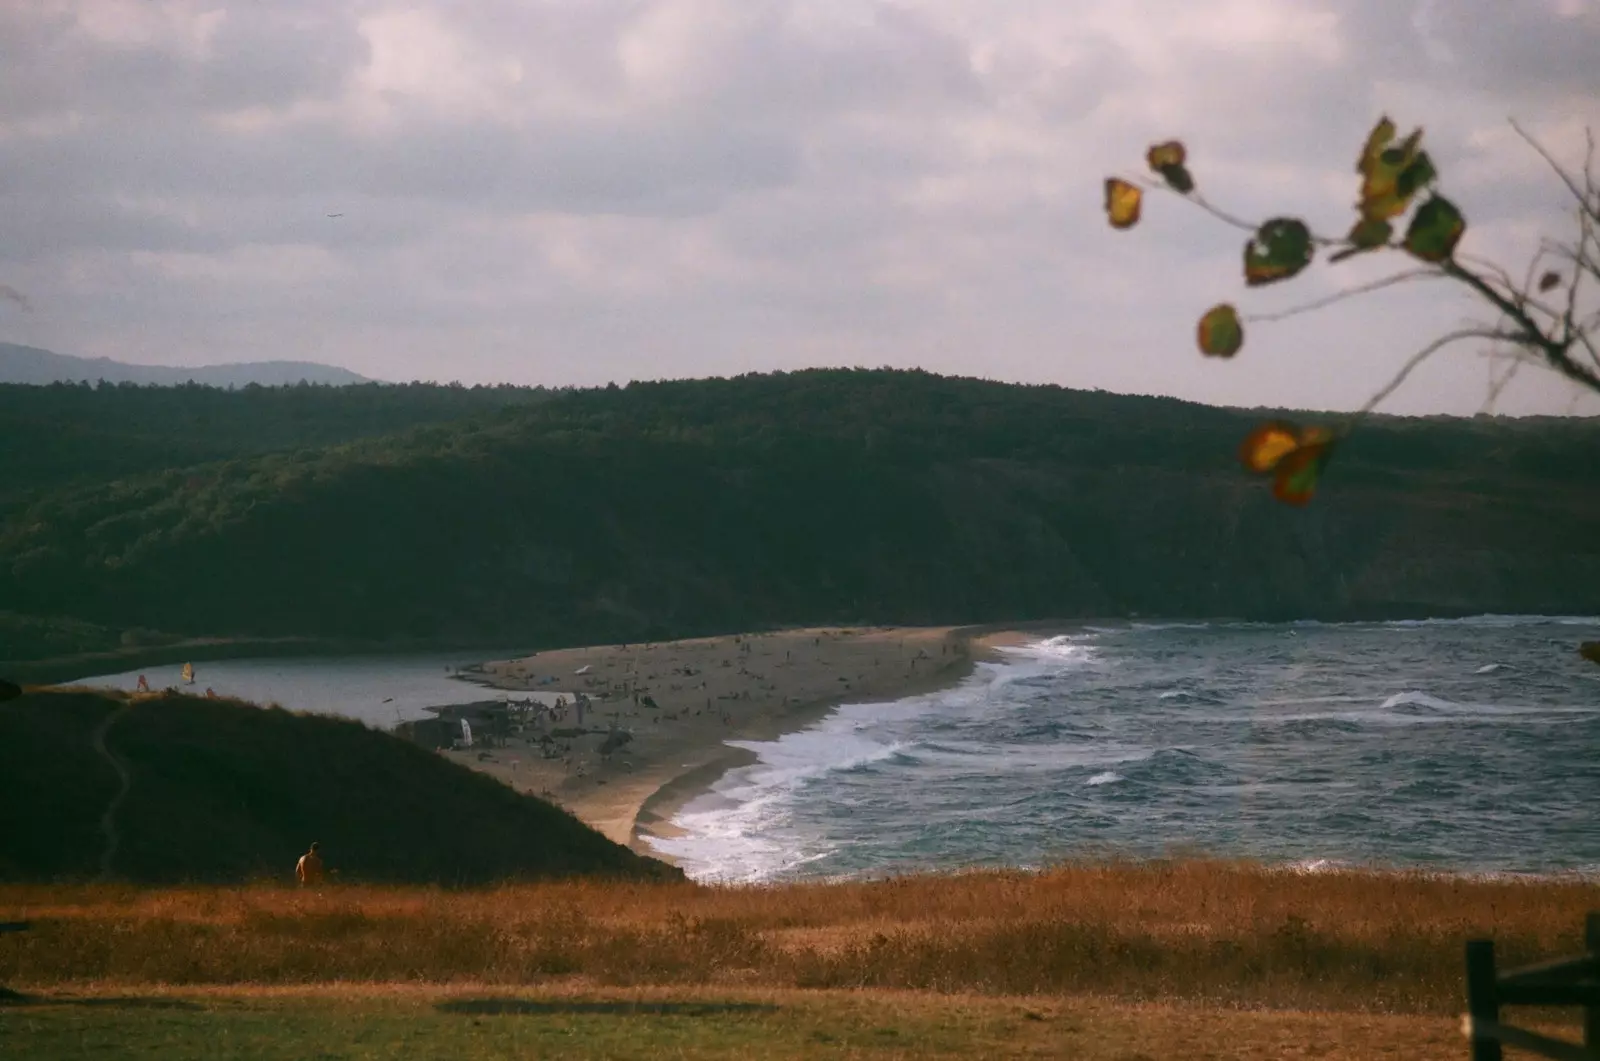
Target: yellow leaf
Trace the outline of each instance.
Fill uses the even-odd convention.
[[[1295,425],[1280,421],[1273,421],[1258,427],[1242,442],[1238,457],[1249,471],[1259,474],[1269,473],[1286,456],[1301,445],[1301,430]]]
[[[1105,183],[1105,207],[1111,226],[1118,229],[1127,229],[1139,221],[1142,198],[1142,192],[1139,187],[1117,178],[1108,178]]]
[[[1359,206],[1363,219],[1374,222],[1388,220],[1404,212],[1416,191],[1434,178],[1432,163],[1419,150],[1423,130],[1419,127],[1397,146],[1389,146],[1395,131],[1393,124],[1385,117],[1370,133],[1357,169],[1363,176]]]
[[[1382,116],[1369,135],[1366,141],[1356,168],[1358,173],[1365,175],[1369,173],[1383,151],[1393,139],[1397,129],[1394,124],[1387,116]]]
[[[1147,161],[1151,169],[1158,173],[1164,168],[1170,166],[1182,166],[1186,161],[1186,149],[1180,141],[1169,141],[1150,147],[1147,153]]]

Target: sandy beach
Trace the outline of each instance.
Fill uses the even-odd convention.
[[[512,737],[500,746],[443,752],[456,761],[494,776],[520,790],[550,798],[616,841],[654,855],[642,838],[665,830],[674,812],[731,768],[753,761],[749,752],[725,746],[727,740],[767,740],[812,724],[842,702],[898,699],[954,684],[971,672],[973,662],[1025,636],[988,627],[821,628],[661,642],[552,650],[521,658],[483,663],[474,677],[495,689],[589,697],[581,734],[557,738],[546,752],[534,732]],[[623,746],[602,756],[601,745],[614,728],[632,735]],[[571,709],[555,729],[568,734],[579,726]]]

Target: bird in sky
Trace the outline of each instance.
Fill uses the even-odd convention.
[[[330,213],[325,216],[332,218],[337,218],[342,217],[345,215],[341,212],[342,213]]]

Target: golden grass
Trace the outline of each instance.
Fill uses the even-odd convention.
[[[0,887],[0,918],[30,917],[36,930],[0,940],[0,980],[27,989],[96,982],[126,985],[311,985],[338,981],[512,984],[576,982],[592,985],[911,989],[951,994],[1096,996],[1127,1001],[1184,1001],[1227,1006],[1435,1014],[1461,1011],[1464,939],[1491,936],[1509,965],[1581,951],[1584,913],[1600,906],[1600,885],[1573,881],[1510,882],[1363,872],[1295,874],[1242,863],[1195,859],[1066,865],[1044,873],[998,872],[754,888],[578,881],[460,891],[422,888],[337,887],[309,893],[278,887],[149,889],[112,885]]]

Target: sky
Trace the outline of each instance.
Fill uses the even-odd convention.
[[[416,0],[0,0],[0,340],[148,364],[193,365],[272,359],[321,360],[379,379],[579,385],[831,366],[891,367],[1244,405],[1348,410],[1365,402],[1431,337],[1489,316],[1441,281],[1413,283],[1277,322],[1248,324],[1245,349],[1228,363],[1199,356],[1194,322],[1214,302],[1270,314],[1406,268],[1398,254],[1316,265],[1289,283],[1246,290],[1239,266],[1245,235],[1171,195],[1149,195],[1139,227],[1113,232],[1102,211],[1106,175],[1141,176],[1150,143],[1180,137],[1201,190],[1217,205],[1254,220],[1293,214],[1330,236],[1348,229],[1358,184],[1352,165],[1369,128],[1386,112],[1405,130],[1421,125],[1445,192],[1469,221],[1461,249],[1524,272],[1543,239],[1573,236],[1572,198],[1508,121],[1514,118],[1567,167],[1582,167],[1586,128],[1600,130],[1600,0]],[[1381,407],[1400,413],[1477,413],[1504,362],[1481,345],[1459,344],[1435,356]],[[1498,397],[1495,411],[1600,414],[1600,400],[1529,368]]]

